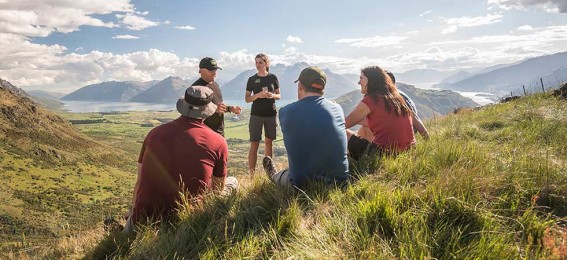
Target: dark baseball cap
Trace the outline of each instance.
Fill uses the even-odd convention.
[[[297,83],[299,80],[304,86],[308,86],[319,89],[323,89],[326,83],[326,74],[319,68],[315,66],[305,68],[300,74],[298,79],[294,82]]]
[[[199,64],[199,68],[204,68],[211,71],[219,69],[222,70],[218,65],[215,59],[208,57],[202,58]]]

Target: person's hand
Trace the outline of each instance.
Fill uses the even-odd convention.
[[[274,98],[274,93],[268,92],[267,93],[267,98],[272,99]]]
[[[229,111],[237,115],[239,115],[241,113],[242,109],[240,106],[232,106],[231,109],[233,111]]]
[[[217,103],[217,108],[216,113],[222,114],[226,112],[226,105],[223,103],[219,103],[218,105]]]
[[[260,92],[256,94],[257,98],[268,98],[267,95],[268,95],[267,93],[269,92]]]

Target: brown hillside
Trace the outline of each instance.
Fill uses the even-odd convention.
[[[4,80],[0,79],[0,141],[20,154],[40,159],[45,162],[56,163],[65,161],[71,162],[81,158],[97,163],[103,163],[109,165],[117,165],[123,162],[125,157],[107,146],[93,140],[78,132],[69,122],[45,109],[36,103],[22,90]]]

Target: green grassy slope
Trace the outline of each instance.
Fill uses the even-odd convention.
[[[0,180],[0,257],[10,251],[18,252],[24,250],[32,255],[61,238],[85,230],[90,230],[106,215],[123,212],[131,196],[130,191],[135,178],[134,169],[135,164],[125,152],[110,147],[82,134],[63,118],[46,110],[21,93],[7,82],[1,80],[0,91]]]
[[[305,193],[287,194],[277,190],[263,175],[257,175],[253,182],[245,184],[237,194],[227,197],[212,197],[203,205],[192,207],[186,204],[172,223],[159,226],[145,226],[136,237],[125,237],[119,234],[107,234],[86,257],[108,257],[122,259],[227,259],[252,258],[295,259],[312,258],[332,259],[343,258],[384,259],[448,258],[517,259],[561,258],[567,256],[565,218],[567,214],[567,134],[567,103],[546,96],[535,95],[508,103],[484,107],[478,111],[470,111],[427,122],[432,138],[428,141],[420,140],[416,148],[395,158],[382,158],[375,169],[368,169],[369,161],[355,164],[360,180],[345,190],[335,189],[328,191],[318,188]]]

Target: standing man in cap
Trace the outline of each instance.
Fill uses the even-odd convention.
[[[280,109],[279,118],[282,130],[284,143],[288,154],[289,162],[289,168],[278,173],[275,168],[272,158],[264,156],[263,163],[264,169],[272,181],[278,185],[289,189],[295,188],[304,189],[309,182],[316,181],[331,185],[345,185],[348,178],[347,143],[344,114],[342,109],[338,104],[323,97],[324,89],[326,82],[326,75],[322,70],[316,67],[308,67],[302,71],[296,83],[298,84],[298,96],[299,100]]]
[[[242,109],[238,106],[228,106],[223,102],[222,93],[218,84],[215,80],[217,70],[222,70],[214,59],[209,57],[205,57],[200,61],[199,66],[199,70],[200,78],[191,85],[194,86],[206,86],[213,90],[213,94],[214,93],[212,102],[218,106],[214,114],[207,118],[204,123],[216,132],[224,136],[224,113],[229,112],[239,115]]]
[[[212,102],[214,94],[210,88],[203,86],[191,86],[186,91],[184,96],[177,103],[177,109],[182,115],[175,120],[152,129],[145,139],[138,160],[138,176],[134,191],[133,205],[125,227],[125,232],[133,232],[133,224],[147,218],[159,218],[173,215],[181,198],[179,192],[183,192],[198,201],[209,191],[228,193],[237,188],[238,183],[235,177],[227,177],[227,162],[228,152],[226,140],[204,124],[203,120],[214,114],[218,107]]]

